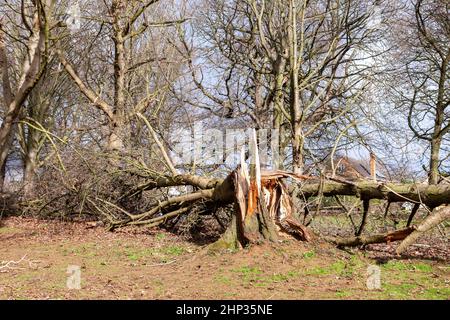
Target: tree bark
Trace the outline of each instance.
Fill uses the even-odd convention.
[[[25,156],[24,171],[23,181],[24,185],[24,191],[25,197],[30,197],[34,194],[35,184],[35,174],[37,155],[38,151],[36,145],[31,145],[27,152]]]
[[[388,243],[405,239],[409,235],[416,229],[412,227],[407,228],[387,233],[368,236],[359,236],[347,238],[337,238],[325,237],[325,239],[341,247],[352,247],[371,244],[382,243]]]
[[[113,107],[114,121],[112,121],[110,128],[110,136],[109,134],[107,149],[113,151],[124,151],[124,136],[127,130],[124,127],[126,123],[125,118],[126,113],[125,108],[125,104],[126,100],[125,95],[126,61],[126,48],[125,50],[124,28],[122,25],[121,18],[124,14],[126,5],[124,2],[115,0],[112,4],[113,20],[114,20],[113,25],[114,31],[113,35],[114,47],[114,100]]]
[[[284,153],[284,140],[283,142],[284,135],[284,131],[283,127],[284,117],[282,107],[283,109],[284,99],[283,91],[286,63],[286,59],[280,55],[275,62],[274,68],[275,72],[274,101],[274,110],[273,121],[274,129],[278,131],[277,140],[275,144],[276,151],[276,155],[274,157],[275,162],[273,167],[276,169],[284,169],[284,162],[282,156]]]
[[[285,185],[280,179],[284,177],[281,171],[274,171],[272,175],[261,175],[259,184],[256,179],[249,179],[245,166],[241,166],[230,175],[228,179],[231,177],[228,186],[220,185],[220,187],[225,189],[234,188],[233,194],[227,193],[229,197],[233,198],[235,202],[235,214],[230,225],[223,236],[212,246],[212,248],[225,249],[235,249],[246,246],[250,244],[256,244],[266,241],[275,241],[283,234],[289,235],[301,240],[310,241],[313,237],[312,233],[294,217],[294,208],[292,200]]]
[[[431,229],[446,220],[450,219],[450,206],[447,205],[441,208],[436,208],[436,210],[430,215],[410,234],[408,236],[399,246],[396,251],[399,254],[403,253],[407,247],[414,243],[418,238]]]
[[[344,182],[340,183],[334,182],[328,182],[323,184],[323,196],[329,196],[342,195],[357,196],[363,199],[383,199],[392,202],[402,202],[409,201],[415,203],[422,203],[430,207],[436,207],[442,204],[446,204],[450,202],[450,185],[444,185],[409,184],[391,183],[379,183],[368,181],[361,181],[357,182]],[[306,198],[318,195],[319,183],[310,183],[302,186],[301,192]]]
[[[3,32],[0,28],[0,55],[3,72],[3,88],[7,88],[5,97],[6,107],[5,114],[0,129],[0,167],[3,167],[9,154],[12,143],[15,130],[17,126],[15,122],[18,118],[23,104],[41,77],[47,65],[47,56],[43,54],[45,49],[46,34],[45,30],[47,22],[43,22],[37,13],[40,9],[37,7],[33,17],[33,28],[31,36],[28,40],[26,57],[24,62],[22,72],[18,84],[17,92],[13,95],[11,92],[10,80],[4,77],[8,77],[7,68],[7,58],[3,36]]]
[[[429,167],[429,184],[433,184],[434,185],[438,184],[439,178],[439,168],[440,158],[441,138],[439,137],[437,138],[432,138],[431,143],[431,150]],[[441,131],[440,130],[441,125],[439,123],[437,131]]]
[[[300,104],[299,79],[298,47],[297,34],[297,13],[296,0],[290,0],[289,5],[289,42],[290,68],[290,105],[291,117],[292,139],[292,166],[294,174],[302,174],[303,170],[303,145],[304,143],[302,125],[302,114]]]

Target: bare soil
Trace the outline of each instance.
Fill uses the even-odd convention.
[[[1,220],[0,233],[0,299],[7,299],[450,299],[450,271],[448,242],[440,241],[434,251],[428,243],[411,247],[403,258],[394,254],[396,244],[370,246],[362,250],[355,249],[344,251],[325,243],[304,243],[293,240],[286,240],[279,243],[260,245],[234,252],[210,252],[207,245],[197,245],[173,234],[156,229],[132,228],[109,232],[102,227],[83,222],[44,221],[32,218],[11,217]],[[381,288],[370,291],[367,286],[367,267],[374,264],[380,268]],[[71,264],[81,267],[81,289],[71,289],[67,288],[68,268]]]

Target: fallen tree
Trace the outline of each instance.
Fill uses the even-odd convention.
[[[325,240],[335,244],[340,247],[353,247],[371,244],[382,243],[388,243],[405,239],[412,233],[417,229],[414,227],[408,227],[406,228],[386,233],[366,236],[358,236],[346,238],[325,237]]]
[[[415,204],[413,214],[417,211],[418,205],[425,205],[431,208],[450,202],[450,185],[430,185],[390,183],[367,181],[349,181],[337,178],[330,178],[326,181],[320,181],[315,177],[298,175],[293,173],[279,170],[265,171],[260,169],[258,156],[256,149],[253,164],[247,165],[242,151],[240,166],[224,179],[210,178],[186,174],[176,175],[161,175],[150,173],[147,177],[147,182],[136,187],[124,196],[132,196],[144,191],[158,188],[190,185],[198,190],[191,193],[170,198],[155,205],[151,210],[138,214],[126,214],[126,218],[118,221],[110,220],[111,229],[128,225],[144,225],[157,226],[176,216],[187,213],[199,201],[222,206],[234,203],[234,213],[231,222],[223,236],[213,245],[218,248],[239,248],[252,243],[259,243],[263,241],[274,241],[284,234],[305,241],[309,241],[316,237],[310,230],[295,218],[295,208],[285,180],[290,179],[295,183],[300,185],[300,192],[305,199],[316,196],[327,197],[342,195],[356,196],[363,201],[363,215],[361,224],[355,236],[343,239],[326,237],[324,239],[339,246],[354,246],[403,240],[416,230],[415,226],[383,234],[361,236],[367,217],[371,199],[385,199],[388,203],[408,201]]]
[[[115,223],[121,226],[129,224],[163,223],[165,217],[169,218],[187,211],[178,209],[174,212],[169,212],[155,220],[143,220],[144,217],[154,214],[165,207],[174,203],[183,203],[187,205],[192,201],[204,199],[223,204],[235,203],[235,215],[229,228],[217,245],[221,247],[237,247],[263,240],[275,240],[280,232],[292,235],[302,240],[310,240],[314,237],[311,231],[293,217],[294,210],[284,179],[291,178],[301,185],[301,193],[307,198],[318,195],[322,188],[323,196],[347,195],[356,196],[366,203],[373,199],[382,199],[392,202],[405,202],[420,203],[431,207],[450,202],[450,186],[438,186],[407,184],[381,183],[362,181],[353,182],[347,181],[330,181],[320,184],[314,177],[300,176],[284,171],[262,171],[257,179],[248,176],[245,165],[238,168],[224,180],[203,178],[195,176],[162,177],[147,183],[145,189],[141,187],[141,191],[159,186],[155,181],[163,181],[162,186],[191,185],[200,188],[206,188],[190,194],[174,198],[162,203],[153,210],[140,215],[131,216],[130,220]],[[417,228],[413,226],[388,233],[368,236],[357,236],[344,239],[330,238],[325,239],[339,246],[354,246],[403,240]],[[366,206],[362,216],[364,225],[368,210]]]
[[[252,243],[258,243],[265,240],[275,241],[281,233],[288,234],[298,239],[308,241],[312,239],[312,233],[294,218],[294,206],[283,179],[289,177],[300,181],[309,178],[284,171],[265,171],[261,172],[258,160],[248,168],[243,158],[245,153],[242,153],[241,165],[223,180],[213,179],[191,175],[165,176],[156,176],[146,183],[131,191],[128,196],[133,196],[140,192],[156,188],[190,185],[201,190],[187,194],[170,198],[155,205],[151,210],[138,214],[131,214],[125,211],[126,218],[119,220],[115,220],[97,205],[93,199],[88,199],[109,221],[110,229],[131,225],[150,225],[155,226],[163,223],[169,219],[186,212],[197,201],[211,202],[224,206],[234,202],[235,212],[230,225],[223,236],[218,242],[218,246],[229,248],[239,248]],[[116,205],[109,203],[110,207]]]
[[[426,218],[418,227],[414,228],[414,231],[407,236],[398,247],[396,251],[398,255],[399,254],[403,253],[407,247],[414,243],[417,239],[430,230],[446,220],[450,219],[450,207],[449,205],[438,208],[436,208],[433,213]]]
[[[325,183],[322,188],[323,196],[328,196],[343,195],[356,196],[363,200],[382,199],[391,202],[407,202],[423,204],[433,208],[450,202],[450,185],[407,184],[378,182],[370,181],[350,181],[332,178],[334,181],[330,181]],[[313,184],[306,184],[302,186],[301,192],[306,198],[319,195],[319,183]]]
[[[369,211],[370,201],[374,199],[386,200],[388,202],[387,209],[393,202],[409,202],[414,204],[406,226],[409,227],[420,206],[427,206],[430,211],[441,205],[450,203],[450,185],[446,185],[408,184],[366,181],[352,181],[336,178],[331,178],[332,181],[320,184],[321,183],[306,184],[302,186],[301,191],[303,197],[307,199],[313,196],[327,196],[327,197],[343,195],[359,197],[363,204],[363,214],[361,223],[354,236],[360,236],[364,229]]]
[[[84,175],[85,180],[77,178],[72,180],[64,179],[62,184],[54,180],[55,175],[50,175],[52,183],[64,186],[64,192],[53,194],[39,206],[39,212],[51,204],[52,208],[51,212],[58,212],[59,208],[53,205],[58,202],[63,208],[68,208],[68,202],[75,213],[90,212],[101,216],[111,230],[131,225],[159,226],[199,211],[214,215],[218,209],[234,207],[231,217],[221,229],[226,231],[214,246],[221,248],[238,248],[254,243],[265,241],[275,241],[284,236],[293,237],[307,242],[319,237],[297,219],[298,209],[294,206],[293,195],[288,187],[297,185],[298,194],[294,195],[304,200],[314,197],[318,199],[347,195],[358,197],[363,203],[362,221],[354,237],[343,239],[322,237],[339,246],[356,246],[374,243],[398,241],[404,239],[416,230],[414,226],[386,234],[368,236],[362,234],[372,199],[385,199],[388,203],[409,201],[414,204],[410,221],[420,205],[432,208],[450,202],[450,185],[433,186],[418,184],[407,184],[360,181],[351,181],[334,177],[324,177],[320,178],[295,174],[290,172],[277,170],[261,170],[255,136],[254,134],[250,165],[241,151],[241,164],[225,178],[209,177],[178,172],[165,151],[162,143],[157,143],[171,174],[163,174],[147,167],[140,162],[133,166],[133,160],[122,159],[122,163],[127,164],[117,177],[108,172]],[[181,186],[179,194],[175,195],[162,191],[168,188]],[[81,166],[74,164],[78,171]],[[101,186],[100,182],[110,181]]]

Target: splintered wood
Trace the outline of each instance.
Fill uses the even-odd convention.
[[[245,161],[245,153],[242,149],[241,156],[241,165],[231,174],[234,187],[234,195],[236,207],[236,212],[237,218],[232,222],[238,224],[235,226],[230,226],[230,230],[237,232],[237,239],[241,245],[246,245],[249,243],[255,243],[264,240],[276,240],[280,234],[287,234],[304,241],[310,241],[312,238],[312,233],[294,217],[294,205],[285,185],[283,179],[289,177],[300,180],[304,179],[305,177],[279,170],[271,171],[261,171],[256,140],[256,136],[254,133],[251,151],[251,162],[249,167]],[[228,234],[224,237],[229,238]]]

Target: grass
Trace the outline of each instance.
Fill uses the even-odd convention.
[[[156,295],[161,296],[164,294],[165,289],[164,282],[163,282],[160,280],[154,280],[153,283],[153,287],[152,285],[154,292],[155,290]]]
[[[269,275],[265,274],[259,267],[244,266],[239,268],[230,270],[233,272],[238,274],[242,282],[243,282],[247,285],[251,284],[256,287],[265,287],[271,284],[278,283],[282,283],[299,276],[301,273],[296,270],[292,270],[285,273],[277,273]],[[224,279],[222,276],[220,279]]]
[[[393,260],[392,260],[387,262],[387,263],[382,265],[382,268],[387,271],[415,271],[424,272],[428,273],[433,271],[433,267],[429,264],[423,263],[411,263]]]
[[[257,275],[262,274],[262,270],[261,269],[257,267],[244,266],[236,269],[231,270],[234,271],[232,272],[240,273],[245,276],[253,275]]]
[[[405,261],[392,260],[380,266],[382,269],[382,291],[380,297],[386,299],[409,299],[413,298],[424,299],[450,299],[450,287],[441,281],[443,279],[438,279],[432,276],[434,269],[431,263]]]
[[[168,247],[152,248],[145,248],[141,249],[133,248],[128,248],[124,250],[117,250],[116,253],[117,256],[121,256],[125,255],[129,260],[134,262],[142,260],[153,257],[159,258],[162,263],[167,262],[170,258],[184,254],[186,251],[183,247],[177,246],[166,246]]]
[[[351,263],[346,263],[343,261],[337,261],[328,266],[322,267],[315,267],[311,268],[306,271],[306,275],[312,275],[310,276],[319,275],[332,275],[344,277],[351,277],[355,272],[355,270]]]
[[[162,240],[166,238],[166,234],[164,233],[159,233],[156,235],[156,239],[158,240]]]
[[[141,256],[137,253],[130,252],[128,253],[127,254],[127,258],[132,261],[137,261],[141,259],[143,257]]]
[[[214,279],[217,282],[222,284],[229,285],[233,282],[232,281],[229,277],[222,275],[216,275]]]
[[[231,292],[226,292],[222,295],[224,295],[224,297],[236,297],[237,295],[237,293]]]
[[[450,297],[449,267],[440,261],[415,260],[391,260],[379,266],[381,270],[381,289],[369,290],[366,286],[368,265],[377,263],[367,251],[341,251],[326,247],[299,246],[293,242],[267,247],[263,250],[253,248],[237,251],[226,256],[208,255],[190,255],[198,248],[189,243],[171,241],[169,234],[156,232],[150,241],[145,234],[145,241],[135,241],[120,235],[104,241],[97,241],[97,237],[74,240],[70,239],[49,243],[45,237],[40,243],[26,242],[26,250],[31,252],[28,258],[39,260],[36,270],[28,268],[27,264],[21,264],[19,269],[5,273],[5,290],[2,291],[3,281],[0,287],[0,298],[18,298],[49,297],[53,299],[110,297],[123,299],[140,297],[157,299],[166,298],[247,298],[266,299],[270,297],[285,299],[425,299],[446,299]],[[67,275],[66,270],[69,263],[82,266],[82,290],[67,290],[66,285]],[[4,248],[5,259],[18,259],[24,250],[14,239],[9,241],[8,251]],[[18,228],[0,228],[0,233],[16,233]],[[167,266],[158,266],[161,262],[175,262]],[[9,250],[10,245],[15,251]]]
[[[73,255],[78,255],[86,257],[95,257],[99,254],[97,252],[100,248],[97,244],[93,243],[84,243],[84,244],[77,246],[72,247],[71,249],[63,248],[62,251],[64,255],[75,254]]]
[[[185,251],[185,249],[181,247],[177,246],[171,246],[163,248],[162,248],[161,252],[164,254],[166,254],[172,256],[177,256],[182,255]]]
[[[315,268],[311,268],[306,271],[306,275],[311,275],[313,276],[318,275],[325,275],[329,274],[329,270],[327,268],[323,267],[313,267]]]
[[[303,254],[303,258],[308,259],[313,258],[315,256],[315,252],[313,251],[308,251],[304,253]]]
[[[349,297],[353,294],[349,291],[345,290],[341,290],[335,293],[335,297],[340,299]]]
[[[414,294],[413,291],[419,287],[415,284],[405,283],[398,284],[386,283],[382,283],[382,287],[381,289],[385,299],[407,299],[411,298]]]
[[[442,300],[449,299],[450,297],[450,288],[428,288],[427,290],[426,288],[424,293],[420,295],[420,298],[424,299],[435,300]]]
[[[9,227],[3,226],[5,227],[0,227],[0,234],[11,234],[21,232],[22,230],[18,228],[13,227]]]
[[[286,273],[278,273],[271,276],[270,277],[270,282],[285,282],[300,275],[300,272],[294,270]]]

